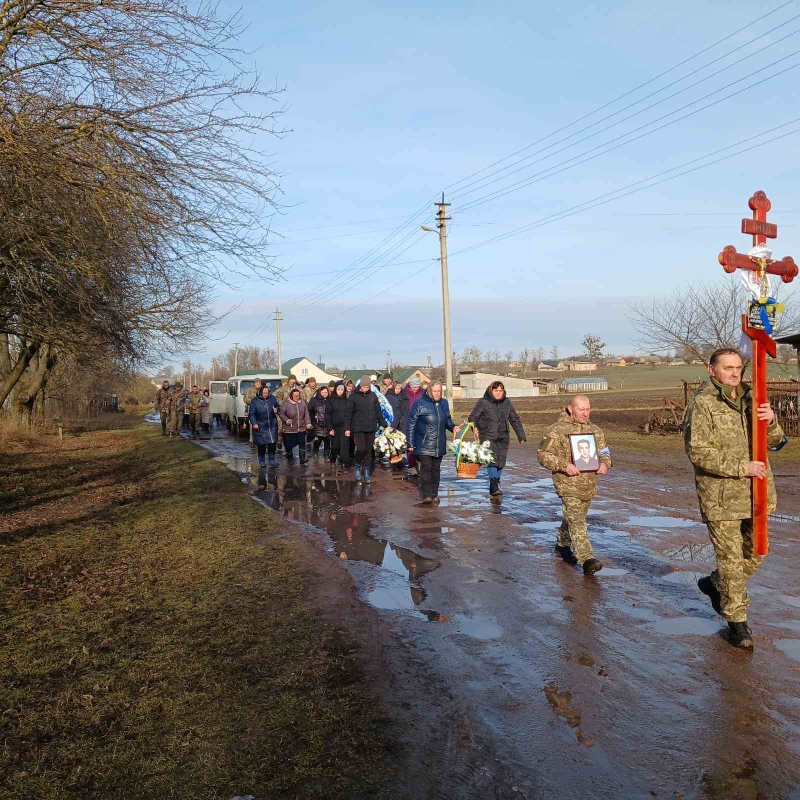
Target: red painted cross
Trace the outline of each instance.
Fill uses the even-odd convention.
[[[751,439],[752,460],[767,463],[767,423],[758,419],[754,409],[768,401],[767,384],[767,355],[776,358],[776,343],[764,330],[750,327],[747,313],[742,318],[742,330],[752,341],[752,380],[753,404]],[[762,277],[765,273],[780,276],[784,283],[790,283],[798,274],[798,268],[793,259],[788,256],[779,261],[770,259],[756,260],[737,252],[733,245],[727,245],[719,255],[718,260],[728,274],[732,274],[738,269],[757,271]],[[755,555],[766,555],[768,551],[768,513],[767,480],[752,478],[752,511],[754,550]],[[742,232],[753,236],[753,247],[766,244],[766,238],[777,238],[777,226],[766,221],[767,213],[771,208],[771,203],[763,191],[758,191],[749,199],[749,206],[753,211],[753,219],[742,219]]]

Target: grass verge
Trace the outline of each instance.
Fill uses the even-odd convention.
[[[60,444],[52,437],[0,448],[0,579],[6,599],[0,615],[0,796],[7,798],[225,798],[250,794],[260,798],[383,796],[385,747],[377,728],[379,711],[359,672],[356,651],[341,630],[323,621],[309,598],[309,586],[316,576],[303,561],[297,536],[277,537],[281,521],[253,502],[235,475],[188,442],[163,439],[158,428],[131,419],[127,429],[87,431]]]

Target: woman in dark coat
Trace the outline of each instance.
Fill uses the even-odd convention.
[[[313,427],[311,433],[313,437],[313,453],[317,455],[322,444],[324,456],[328,454],[330,445],[325,421],[326,415],[326,407],[329,401],[329,391],[328,386],[322,386],[314,395],[308,403],[308,410],[311,421]]]
[[[415,456],[419,465],[419,474],[420,488],[424,504],[439,504],[438,494],[440,481],[441,462],[446,450],[446,431],[451,431],[457,436],[460,432],[460,426],[456,426],[451,417],[447,400],[442,397],[443,390],[440,382],[431,383],[421,398],[415,402],[410,411],[407,425],[409,449]]]
[[[353,404],[353,410],[351,428],[356,447],[354,474],[357,481],[361,481],[362,477],[366,483],[370,483],[373,464],[374,442],[377,429],[386,426],[377,395],[372,390],[370,375],[363,375],[357,389],[350,397]]]
[[[486,468],[490,479],[489,491],[491,496],[501,496],[500,481],[502,471],[505,467],[510,440],[510,429],[513,429],[520,443],[524,443],[526,439],[524,428],[517,413],[508,397],[502,381],[494,381],[487,389],[483,398],[478,400],[469,417],[469,421],[474,425],[477,438],[481,441],[489,441],[496,462]]]
[[[288,463],[292,465],[294,458],[294,451],[296,447],[299,451],[300,464],[305,464],[307,460],[305,445],[306,431],[312,428],[307,405],[302,398],[300,389],[295,386],[290,390],[289,397],[281,406],[279,415],[283,423],[283,439]]]
[[[392,427],[405,435],[409,409],[408,399],[404,390],[402,382],[396,381],[385,394],[386,399],[392,408],[393,414]],[[400,461],[396,467],[401,470],[404,465]]]
[[[325,424],[330,438],[330,460],[334,465],[338,457],[344,469],[349,469],[351,459],[350,452],[351,430],[350,430],[353,406],[352,399],[347,396],[344,381],[338,381],[335,386],[333,393],[326,404]]]
[[[252,399],[249,406],[249,419],[252,431],[253,441],[257,448],[259,465],[266,466],[265,453],[269,453],[269,467],[277,467],[276,451],[278,436],[278,416],[280,405],[272,394],[269,386],[263,386],[259,395]]]

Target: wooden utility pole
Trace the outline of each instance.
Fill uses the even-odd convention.
[[[283,364],[282,359],[282,350],[280,326],[281,320],[281,313],[277,307],[273,318],[276,322],[277,342],[278,374],[282,375]]]

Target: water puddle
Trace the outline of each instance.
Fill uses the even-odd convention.
[[[800,640],[790,639],[783,639],[774,641],[775,646],[787,655],[794,660],[800,661]]]
[[[259,468],[256,461],[252,458],[229,455],[221,455],[213,458],[213,460],[220,462],[236,473],[241,474],[253,475],[258,473]]]
[[[698,580],[703,577],[707,573],[699,572],[678,570],[661,576],[660,580],[673,584],[680,584],[696,586]]]
[[[637,527],[668,528],[673,528],[692,527],[696,525],[694,521],[683,518],[662,516],[634,516],[629,518],[625,524]]]
[[[490,640],[498,638],[502,635],[503,631],[502,627],[491,618],[485,615],[479,614],[473,614],[469,615],[461,614],[455,614],[456,627],[459,632],[480,640]]]
[[[454,532],[456,529],[452,527],[442,526],[428,526],[422,527],[409,528],[410,532],[421,535],[440,535]]]
[[[693,542],[687,542],[683,544],[663,551],[665,557],[674,560],[687,561],[714,562],[715,556],[713,546],[710,542],[701,543]]]
[[[769,514],[769,520],[781,523],[800,523],[800,516],[789,515],[781,514]]]
[[[371,535],[372,520],[368,514],[344,510],[369,496],[370,489],[345,479],[316,477],[305,478],[266,473],[263,469],[258,471],[259,490],[255,494],[256,499],[289,519],[310,525],[326,532],[334,555],[343,561],[365,562],[378,568],[375,574],[361,589],[361,598],[380,609],[410,612],[430,621],[444,621],[444,615],[421,608],[426,599],[426,593],[420,584],[421,577],[441,566],[439,561],[427,558],[409,549]],[[248,460],[224,455],[218,459],[236,471]]]
[[[800,597],[791,596],[787,595],[780,595],[780,599],[785,603],[796,608],[800,608]]]
[[[712,635],[717,633],[721,628],[720,623],[713,620],[696,617],[682,617],[676,618],[662,619],[651,624],[656,632],[668,635]]]
[[[621,568],[609,568],[605,567],[595,575],[599,578],[610,577],[618,577],[629,574],[628,570]]]

